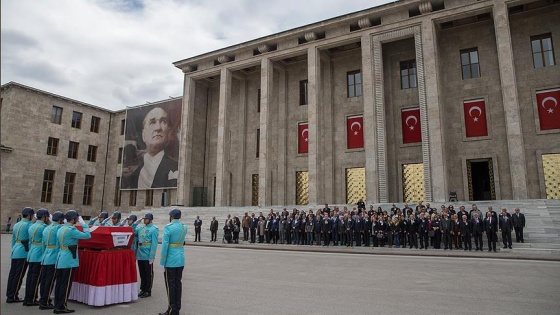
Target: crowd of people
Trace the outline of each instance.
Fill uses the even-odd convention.
[[[325,206],[316,210],[311,209],[307,211],[297,209],[293,209],[291,213],[285,208],[281,211],[270,210],[266,215],[261,212],[257,215],[245,213],[242,217],[228,215],[223,226],[224,236],[223,242],[238,243],[241,232],[244,241],[254,243],[362,247],[375,247],[433,249],[476,251],[496,251],[500,231],[504,250],[512,247],[512,232],[515,232],[516,242],[524,242],[523,233],[525,218],[518,207],[512,215],[504,207],[499,214],[489,206],[485,214],[475,205],[468,211],[462,205],[457,212],[453,206],[442,206],[439,210],[421,202],[414,208],[405,203],[403,210],[394,205],[390,210],[383,210],[380,206],[376,209],[371,205],[368,211],[362,201],[352,209]],[[214,217],[211,224],[212,241],[216,242],[217,222]],[[199,241],[202,222],[197,216],[195,230]]]

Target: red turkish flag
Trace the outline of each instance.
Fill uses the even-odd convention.
[[[488,136],[488,131],[486,115],[485,101],[480,99],[479,100],[463,101],[464,115],[466,134],[467,137],[479,137]]]
[[[421,133],[420,112],[419,108],[414,108],[412,109],[403,109],[401,112],[402,127],[403,139],[404,144],[421,142],[422,140]]]
[[[560,129],[560,87],[559,89],[555,89],[540,91],[536,93],[537,104],[539,117],[540,127],[541,130],[545,130]]]
[[[363,116],[355,116],[347,117],[347,148],[349,149],[364,148],[363,122]]]
[[[308,123],[299,123],[298,126],[298,153],[301,154],[308,153]]]

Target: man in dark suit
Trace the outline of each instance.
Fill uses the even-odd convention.
[[[414,215],[415,214],[410,214],[408,221],[408,232],[407,232],[409,240],[409,248],[412,249],[413,245],[417,250],[418,248],[418,243],[417,234],[418,226],[418,222]]]
[[[497,236],[498,224],[498,220],[496,220],[493,216],[491,211],[488,211],[485,219],[484,224],[485,231],[487,235],[489,251],[493,250],[495,253],[496,251]]]
[[[210,224],[211,237],[211,241],[216,242],[217,238],[218,224],[218,222],[214,216]]]
[[[512,249],[512,244],[511,231],[513,228],[513,221],[510,216],[506,209],[504,207],[500,216],[499,223],[500,230],[502,231],[502,239],[504,247],[503,248],[505,249],[509,247],[509,249]]]
[[[420,242],[420,249],[426,249],[427,251],[429,244],[429,239],[428,235],[429,229],[429,220],[426,218],[430,216],[428,215],[423,216],[421,212],[418,227],[418,231]]]
[[[356,214],[354,218],[354,238],[357,247],[361,247],[361,241],[362,237],[363,227],[361,216],[360,216]]]
[[[133,188],[144,189],[173,187],[177,187],[178,169],[178,162],[165,154],[165,149],[168,144],[171,130],[167,113],[162,107],[155,107],[146,114],[142,124],[142,139],[146,146],[146,152],[137,168],[129,175],[123,179],[123,188]]]
[[[519,242],[524,243],[523,232],[524,226],[525,228],[525,218],[524,214],[520,213],[520,209],[516,207],[515,212],[515,214],[513,214],[512,219],[516,237],[516,242],[519,243]]]
[[[346,213],[344,218],[345,234],[346,246],[348,247],[352,247],[353,245],[353,238],[354,222],[350,214]]]
[[[448,247],[451,251],[453,247],[452,244],[451,234],[452,228],[452,221],[449,217],[448,213],[444,213],[443,215],[443,219],[441,221],[441,231],[443,238],[444,246],[444,250],[448,250]]]
[[[461,220],[460,223],[460,227],[461,233],[463,240],[464,250],[467,251],[467,250],[472,251],[472,243],[471,238],[472,228],[471,224],[467,218],[467,215],[463,215]]]
[[[200,242],[201,229],[202,225],[202,220],[200,220],[199,216],[197,216],[195,222],[194,220],[195,234],[195,238],[194,242]]]
[[[329,246],[331,234],[332,234],[332,222],[326,213],[325,213],[322,220],[321,231],[323,238],[323,246]]]
[[[483,251],[483,240],[482,235],[484,231],[484,227],[482,219],[478,217],[478,213],[474,211],[473,216],[473,217],[471,221],[472,231],[472,235],[474,238],[476,249],[476,251],[481,250],[479,251]]]

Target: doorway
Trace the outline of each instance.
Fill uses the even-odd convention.
[[[469,191],[469,200],[473,201],[486,200],[495,200],[496,198],[494,182],[493,166],[492,159],[479,159],[475,160],[467,160],[467,168]]]

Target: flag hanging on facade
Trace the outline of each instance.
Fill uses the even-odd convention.
[[[308,153],[308,124],[307,122],[305,123],[299,123],[298,126],[298,154],[303,154]]]
[[[419,108],[414,108],[412,109],[403,109],[401,112],[402,125],[403,141],[404,144],[417,143],[422,141],[421,133],[420,112]]]
[[[347,117],[347,148],[351,149],[364,148],[363,120],[363,115],[359,115],[357,116],[353,116]]]
[[[485,102],[483,99],[463,101],[464,116],[466,135],[466,137],[479,137],[488,136],[488,131],[486,113]]]
[[[560,105],[560,88],[556,88],[558,89],[553,89],[540,91],[536,92],[536,95],[538,111],[540,127],[541,130],[549,130],[560,129],[560,107],[557,105]]]

